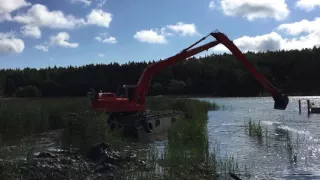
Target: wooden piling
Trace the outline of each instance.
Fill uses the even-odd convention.
[[[299,114],[301,114],[301,101],[300,98],[298,104],[299,102]]]

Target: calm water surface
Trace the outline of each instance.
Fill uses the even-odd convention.
[[[269,97],[255,98],[201,98],[200,100],[218,103],[217,104],[225,106],[221,110],[209,112],[208,129],[209,140],[211,149],[216,148],[218,143],[221,157],[234,156],[241,166],[246,165],[248,169],[254,176],[252,179],[320,179],[320,114],[312,114],[308,117],[307,110],[307,105],[306,101],[302,101],[302,113],[299,115],[298,103],[298,99],[309,99],[320,107],[320,97],[290,97],[290,101],[286,110],[273,110],[273,99]],[[268,141],[265,141],[265,133],[262,144],[257,138],[248,135],[245,130],[245,121],[251,120],[256,122],[260,121],[264,132],[266,129],[268,133]],[[277,130],[287,130],[282,132],[288,132],[291,144]]]

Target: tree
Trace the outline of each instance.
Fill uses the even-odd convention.
[[[171,93],[181,93],[183,89],[186,85],[183,81],[179,81],[174,79],[172,79],[168,85],[168,91]]]
[[[13,96],[15,92],[21,93],[23,87],[32,86],[37,87],[43,97],[70,96],[85,96],[91,87],[97,90],[110,91],[115,92],[118,85],[129,84],[136,84],[141,74],[146,67],[155,61],[148,62],[131,62],[124,64],[115,63],[105,64],[90,64],[81,66],[57,67],[58,66],[38,69],[29,68],[19,69],[0,69],[0,83],[4,96]],[[234,55],[226,54],[204,56],[206,57],[194,57],[165,68],[161,71],[155,74],[151,81],[149,95],[160,94],[188,94],[205,95],[228,96],[257,96],[259,92],[264,91],[261,85]],[[314,47],[310,49],[283,51],[270,51],[258,53],[250,52],[244,54],[247,58],[255,67],[259,73],[264,75],[273,85],[280,88],[285,92],[289,94],[314,95],[318,95],[320,92],[315,90],[320,89],[320,85],[318,82],[320,75],[318,71],[320,67],[320,47]]]
[[[41,93],[37,87],[33,86],[32,86],[28,85],[30,86],[18,87],[15,93],[15,96],[18,97],[24,98],[25,97],[40,97],[41,95]]]
[[[162,93],[163,93],[163,88],[161,84],[159,83],[154,83],[152,86],[152,91],[154,95],[158,95]]]

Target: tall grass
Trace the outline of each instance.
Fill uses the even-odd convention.
[[[67,148],[72,147],[78,148],[84,153],[94,144],[104,142],[106,142],[112,145],[112,147],[119,149],[125,146],[125,142],[117,132],[114,133],[110,131],[107,124],[107,120],[108,116],[105,113],[89,111],[82,111],[84,112],[73,113],[69,113],[64,116],[64,120],[66,123],[65,127],[63,130],[62,139],[61,143],[62,143],[63,148]]]
[[[191,118],[195,117],[203,119],[205,119],[206,122],[207,112],[211,110],[216,110],[220,107],[217,104],[213,103],[206,102],[195,99],[172,98],[165,97],[149,97],[147,100],[147,105],[148,109],[157,110],[175,110],[182,111],[184,112],[186,117],[190,119]]]
[[[263,146],[275,148],[281,148],[285,149],[290,163],[297,163],[297,153],[300,147],[301,141],[299,137],[299,133],[297,132],[295,141],[293,141],[293,133],[288,130],[283,128],[282,125],[278,125],[273,129],[274,133],[266,128],[265,128],[263,132],[260,122],[260,120],[258,123],[254,122],[251,119],[247,122],[245,122],[245,130],[248,134],[249,136],[254,137],[258,139],[260,145]],[[277,149],[278,152],[281,149]],[[265,139],[264,143],[263,139]]]
[[[90,111],[88,102],[86,98],[48,98],[44,99],[36,98],[13,98],[11,99],[1,99],[0,104],[0,140],[8,140],[16,138],[19,138],[56,129],[65,128],[67,123],[66,120],[65,115],[69,113],[80,113],[86,111]],[[147,104],[149,109],[156,109],[160,110],[169,109],[181,110],[185,112],[187,116],[189,115],[195,114],[193,111],[199,112],[205,109],[213,109],[216,107],[213,103],[209,106],[205,103],[199,102],[197,108],[190,108],[190,104],[194,102],[193,100],[176,100],[169,98],[161,98],[161,99],[149,97]]]
[[[39,133],[46,132],[46,131],[65,127],[65,123],[63,117],[63,115],[69,112],[80,112],[88,108],[88,103],[85,98],[60,98],[56,99],[52,98],[44,99],[21,99],[16,98],[12,99],[1,99],[0,104],[0,140],[5,141],[19,138],[32,135]]]

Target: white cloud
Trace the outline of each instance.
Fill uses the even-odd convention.
[[[310,33],[314,32],[318,30],[320,26],[320,18],[318,17],[317,17],[312,21],[306,20],[304,19],[298,22],[283,24],[280,25],[276,28],[277,30],[285,32],[291,35],[297,35],[303,33]]]
[[[71,15],[66,15],[61,11],[49,11],[49,10],[46,6],[39,4],[35,4],[24,14],[19,14],[13,18],[14,21],[31,26],[38,27],[45,27],[57,29],[72,29],[76,27],[82,26],[85,24],[85,20],[81,18],[79,19]]]
[[[59,33],[55,36],[51,36],[50,39],[50,43],[51,45],[55,45],[68,48],[76,48],[80,45],[77,43],[71,43],[67,41],[71,38],[67,32],[61,32]]]
[[[283,48],[286,49],[295,49],[312,48],[315,46],[319,46],[320,44],[320,29],[318,28],[320,25],[320,18],[316,17],[313,21],[305,20],[305,19],[298,22],[296,22],[284,24],[279,25],[276,29],[279,31],[284,32],[293,36],[297,36],[289,39],[285,39],[283,43]]]
[[[29,6],[32,4],[30,3],[29,3],[24,0],[0,0],[0,17],[1,15],[1,14],[5,14],[10,13],[23,7]]]
[[[290,12],[286,3],[285,0],[220,0],[220,5],[222,10],[225,15],[232,16],[238,16],[246,18],[251,21],[256,19],[267,18],[273,18],[278,21],[283,20],[287,18]]]
[[[243,51],[248,52],[246,51],[250,51],[259,52],[257,51],[263,52],[268,50],[272,51],[279,50],[281,47],[281,37],[278,33],[272,32],[269,34],[267,34],[259,36],[252,37],[246,36],[244,36],[235,40],[234,43]]]
[[[281,44],[282,38],[279,34],[275,32],[271,32],[270,34],[267,34],[259,36],[252,37],[246,36],[244,36],[234,40],[233,42],[240,50],[244,52],[251,51],[256,52],[261,51],[263,52],[269,50],[273,51],[274,50],[278,50],[281,48]],[[211,49],[214,51],[219,53],[226,52],[230,52],[224,45],[220,44],[219,45]]]
[[[135,39],[139,41],[148,43],[153,44],[165,44],[168,42],[167,41],[166,37],[171,36],[177,35],[184,36],[188,36],[199,35],[199,34],[196,29],[196,27],[193,23],[189,24],[184,23],[182,22],[178,22],[178,23],[170,25],[166,25],[166,26],[159,29],[155,28],[156,29],[143,30],[137,31],[135,35],[134,36]]]
[[[22,39],[15,38],[15,36],[11,33],[1,33],[0,31],[0,54],[13,54],[22,53],[25,47],[24,42]]]
[[[98,8],[102,8],[106,2],[108,0],[97,0],[98,2],[97,6]]]
[[[96,40],[103,43],[116,44],[117,42],[116,38],[112,36],[109,36],[105,33],[101,33],[100,36],[95,37]]]
[[[22,27],[21,28],[21,32],[24,36],[31,37],[39,39],[41,36],[41,32],[39,28],[35,26],[31,26],[27,25]]]
[[[284,39],[284,41],[282,43],[282,49],[289,50],[297,49],[300,50],[306,48],[313,48],[314,46],[319,47],[320,45],[320,31],[318,30],[305,36],[296,37],[291,39]]]
[[[87,16],[87,23],[108,28],[109,27],[112,20],[112,14],[107,12],[105,12],[100,9],[93,9]]]
[[[36,38],[41,38],[41,32],[40,28],[44,27],[54,29],[72,29],[89,25],[94,25],[106,27],[109,27],[110,23],[112,19],[112,14],[108,13],[101,10],[94,9],[87,15],[87,19],[81,18],[77,18],[71,15],[66,15],[61,11],[56,10],[50,11],[46,6],[39,4],[35,4],[29,9],[24,13],[19,13],[15,16],[11,18],[10,14],[6,16],[0,16],[0,21],[11,20],[25,25],[21,29],[21,33],[25,36]],[[61,41],[59,45],[66,47],[76,47],[79,45],[76,43],[69,43],[66,41]],[[103,41],[110,43],[116,43],[116,38],[112,37]],[[70,37],[67,35],[63,37]]]
[[[214,0],[213,0],[209,2],[209,7],[210,9],[214,9],[215,8],[215,4]]]
[[[97,55],[101,58],[105,57],[105,54],[101,53],[100,53]]]
[[[263,52],[268,50],[272,51],[279,50],[300,50],[306,48],[313,48],[314,46],[319,47],[320,45],[320,29],[315,27],[319,27],[320,23],[320,19],[316,17],[314,21],[310,21],[304,20],[288,24],[282,24],[278,26],[278,27],[274,29],[279,31],[279,33],[275,32],[271,32],[271,33],[253,37],[245,36],[238,38],[233,41],[236,46],[243,52],[251,51],[256,52]],[[210,49],[210,52],[221,53],[226,52],[230,52],[224,45],[220,44],[220,45]],[[285,37],[280,34],[279,35],[280,31],[291,35],[291,37]]]
[[[8,13],[4,13],[6,14],[0,14],[0,22],[6,21],[10,21],[12,19],[10,14]]]
[[[317,7],[320,7],[320,0],[299,0],[296,2],[296,6],[300,8],[301,9],[308,11],[311,11]]]
[[[117,43],[117,42],[116,38],[111,36],[111,37],[106,38],[101,41],[104,43],[108,43],[112,44]]]
[[[41,51],[48,52],[50,46],[58,46],[66,48],[76,48],[80,45],[77,43],[75,43],[69,42],[70,36],[67,32],[60,32],[54,36],[50,36],[49,38],[49,42],[46,42],[42,44],[34,46],[34,48]]]
[[[151,29],[152,30],[143,30],[136,32],[136,34],[134,36],[135,39],[141,42],[144,42],[152,44],[166,44],[167,42],[167,41],[164,35],[160,34],[155,31]]]
[[[190,36],[198,34],[196,28],[197,27],[193,24],[186,24],[182,22],[178,22],[177,24],[173,25],[167,25],[167,28],[183,36],[185,36],[190,35]]]
[[[46,6],[39,4],[35,4],[25,13],[21,13],[11,18],[6,16],[0,16],[0,22],[2,18],[3,19],[10,19],[13,21],[30,26],[39,28],[43,27],[55,29],[72,29],[89,25],[93,25],[100,26],[108,28],[112,20],[112,14],[104,11],[100,9],[94,9],[85,17],[87,19],[74,17],[73,15],[65,15],[62,11],[58,10],[54,10],[50,11]]]
[[[48,49],[49,47],[45,45],[37,45],[33,47],[36,49],[37,49],[41,51],[48,52]]]
[[[90,6],[92,2],[92,0],[71,0],[72,3],[82,3],[86,6]]]

